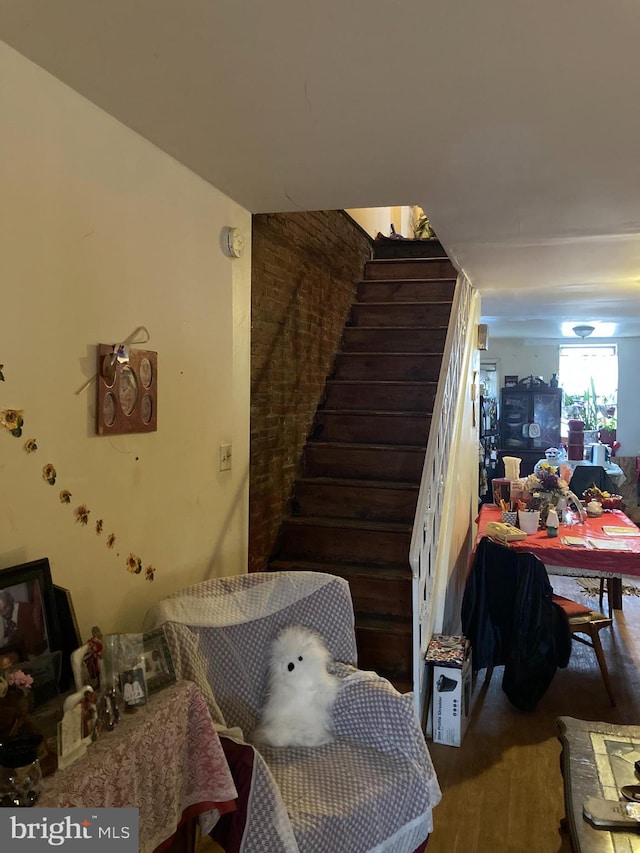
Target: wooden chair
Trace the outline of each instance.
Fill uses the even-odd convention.
[[[599,635],[600,630],[612,626],[612,619],[599,612],[564,597],[554,594],[552,599],[562,607],[567,616],[572,640],[579,642],[594,649],[604,684],[610,703],[614,708],[616,704],[604,652]]]

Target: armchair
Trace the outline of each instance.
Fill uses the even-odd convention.
[[[206,581],[169,596],[151,608],[145,621],[145,630],[164,624],[178,676],[197,682],[220,729],[235,727],[233,732],[220,732],[240,795],[237,812],[221,820],[214,834],[228,853],[237,849],[275,853],[332,853],[336,850],[408,853],[422,848],[433,827],[432,810],[442,797],[411,695],[402,695],[376,673],[357,670],[353,607],[347,582],[339,577],[315,572],[277,572],[252,574]],[[333,711],[334,740],[325,746],[277,748],[250,743],[264,702],[270,643],[284,626],[301,623],[317,631],[324,639],[333,659],[330,668],[342,682]]]

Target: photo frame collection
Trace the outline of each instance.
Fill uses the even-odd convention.
[[[58,766],[66,766],[84,753],[89,742],[95,740],[101,730],[111,730],[120,719],[120,710],[125,715],[134,714],[143,709],[152,695],[176,681],[175,669],[163,627],[146,633],[101,635],[102,656],[97,677],[94,669],[91,679],[86,666],[88,644],[82,642],[70,590],[53,584],[49,559],[41,558],[0,570],[0,674],[21,670],[33,678],[29,702],[37,715],[39,706],[49,707],[49,701],[74,691],[65,699],[63,719],[57,724]],[[82,662],[80,686],[71,661],[79,655]],[[88,737],[87,717],[89,713],[97,718]]]
[[[126,683],[131,683],[131,675],[134,682],[139,683],[147,697],[176,681],[175,669],[164,631],[161,627],[146,633],[105,635],[104,640],[104,665],[103,670],[109,685],[118,684],[124,697],[124,688]],[[137,695],[137,705],[144,704]]]

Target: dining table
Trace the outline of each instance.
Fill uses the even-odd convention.
[[[640,529],[621,509],[606,510],[599,516],[587,516],[583,519],[576,513],[568,513],[568,523],[561,523],[556,537],[550,537],[545,530],[538,530],[522,539],[508,542],[510,548],[533,553],[543,562],[549,575],[603,578],[608,581],[609,604],[615,609],[622,609],[622,578],[640,578]],[[487,532],[487,523],[502,521],[502,510],[494,504],[482,504],[477,520],[476,545]]]

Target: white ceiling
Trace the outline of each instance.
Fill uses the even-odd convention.
[[[614,336],[640,335],[640,111],[638,107],[640,4],[635,0],[547,0],[527,4],[505,0],[108,0],[0,0],[0,38],[187,166],[254,213],[421,204],[450,255],[480,291],[491,336],[558,337],[561,323],[609,321]]]

